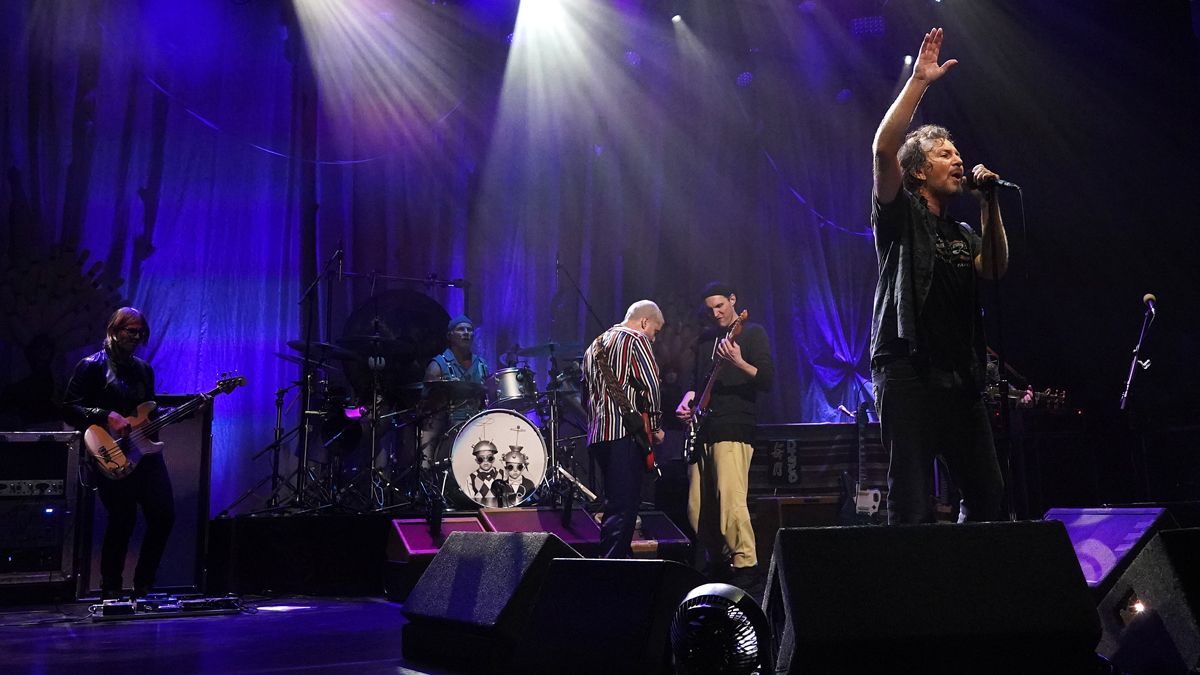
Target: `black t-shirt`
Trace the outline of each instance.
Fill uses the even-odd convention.
[[[708,415],[705,419],[702,431],[705,442],[735,441],[752,443],[755,438],[758,394],[771,390],[774,377],[774,364],[768,337],[764,328],[759,324],[747,322],[735,341],[741,348],[743,359],[759,370],[753,377],[730,364],[723,366],[714,385]],[[699,398],[714,363],[715,342],[726,334],[724,330],[712,329],[702,334],[697,343],[694,376],[694,390]]]
[[[947,370],[968,371],[974,358],[972,353],[976,278],[970,244],[965,238],[957,224],[938,217],[934,245],[934,258],[932,282],[919,319],[922,333],[925,337],[930,365]]]

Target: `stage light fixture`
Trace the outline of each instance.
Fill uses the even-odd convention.
[[[864,16],[851,19],[850,24],[851,34],[856,37],[875,36],[884,35],[886,28],[885,18],[881,15],[872,15],[870,16]]]
[[[904,59],[903,60],[905,66],[911,66],[913,62],[913,58],[912,55],[905,55]]]
[[[676,24],[681,23],[682,19],[681,15],[677,14],[671,17],[671,21]]]

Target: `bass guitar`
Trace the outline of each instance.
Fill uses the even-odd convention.
[[[166,414],[152,420],[149,415],[157,408],[155,401],[141,402],[133,416],[126,418],[131,427],[130,432],[118,439],[113,439],[105,426],[91,425],[84,433],[84,445],[96,468],[109,479],[118,480],[127,477],[145,455],[159,453],[166,446],[163,442],[150,440],[157,431],[192,414],[219,393],[228,393],[247,382],[244,376],[221,378],[213,389],[177,407]]]
[[[718,357],[715,362],[713,367],[707,378],[705,386],[701,393],[693,402],[692,415],[689,421],[688,435],[684,447],[684,457],[689,464],[696,463],[699,458],[699,433],[704,417],[708,414],[713,388],[726,360]],[[748,310],[743,310],[734,320],[729,327],[725,335],[725,339],[735,339],[742,331],[744,322],[748,319]]]

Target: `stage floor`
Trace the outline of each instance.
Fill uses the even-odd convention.
[[[401,655],[401,628],[405,623],[400,604],[371,598],[321,598],[297,596],[243,598],[243,603],[257,612],[212,616],[175,616],[121,621],[94,622],[88,615],[89,603],[46,604],[0,608],[0,653],[4,654],[4,672],[16,673],[237,673],[319,672],[324,673],[426,673],[440,675],[442,671],[410,667]]]

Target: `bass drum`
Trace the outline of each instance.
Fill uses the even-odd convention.
[[[496,409],[481,412],[448,432],[440,443],[438,460],[450,459],[447,474],[443,480],[443,493],[461,508],[488,507],[516,507],[530,503],[535,491],[545,479],[548,461],[546,447],[540,431],[526,416],[512,410]]]

